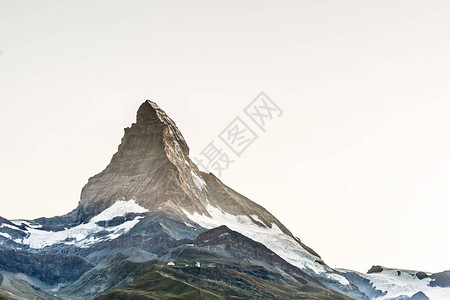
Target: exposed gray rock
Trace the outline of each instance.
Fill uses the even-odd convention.
[[[28,251],[9,249],[0,249],[0,269],[13,273],[21,273],[38,279],[50,285],[61,283],[74,281],[87,271],[93,267],[94,265],[82,258],[77,256],[58,254],[51,254],[33,253]]]
[[[386,295],[387,293],[386,291],[382,291],[375,288],[371,282],[367,279],[361,276],[357,273],[352,271],[346,271],[339,273],[343,276],[359,289],[359,291],[365,294],[368,298],[373,299]]]
[[[395,298],[387,299],[388,300],[431,300],[422,292],[417,292],[417,293],[410,297],[403,295],[405,296],[400,296]]]
[[[423,292],[419,292],[415,294],[411,297],[411,300],[430,300]]]
[[[383,271],[383,267],[379,266],[373,266],[368,270],[367,274],[376,273],[381,273]]]
[[[42,289],[34,284],[30,283],[29,281],[36,283],[39,281],[28,278],[22,274],[12,274],[8,272],[3,272],[0,276],[2,279],[0,286],[0,299],[21,299],[19,300],[28,299],[44,299],[53,300],[58,298],[47,292]],[[25,278],[30,281],[25,280],[23,279]]]
[[[450,287],[450,271],[446,271],[442,272],[433,274],[430,276],[433,280],[430,282],[430,286],[443,287]]]
[[[422,271],[416,273],[416,277],[420,279],[421,280],[429,277],[429,275],[424,272],[420,272]]]

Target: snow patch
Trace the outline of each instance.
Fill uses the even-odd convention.
[[[325,275],[328,277],[328,278],[338,282],[343,285],[350,285],[350,283],[346,278],[341,275],[333,273],[329,273]]]
[[[396,298],[403,295],[410,297],[420,291],[432,300],[450,299],[450,288],[433,287],[429,286],[431,279],[429,278],[425,278],[421,280],[416,276],[417,271],[412,271],[388,269],[384,269],[381,273],[362,274],[358,274],[367,279],[369,279],[376,289],[386,291],[386,295],[376,298],[378,300]],[[400,271],[400,276],[398,272],[398,271]]]
[[[106,209],[98,215],[93,217],[90,221],[95,223],[101,221],[105,221],[110,220],[116,217],[124,216],[129,213],[144,213],[148,211],[148,210],[135,203],[135,200],[128,201],[119,201],[115,203],[110,207]]]
[[[0,228],[7,227],[5,228],[9,228],[15,230],[19,230],[21,229],[16,226],[10,225],[11,224],[2,223],[0,226]]]
[[[260,224],[264,224],[264,223],[257,215],[250,215],[250,217],[254,219],[256,221],[262,223]]]
[[[184,222],[185,225],[192,228],[196,228],[194,226],[186,222]]]
[[[9,234],[1,232],[0,231],[0,236],[2,236],[8,239],[12,239],[12,238]]]
[[[23,225],[31,228],[41,228],[42,226],[43,225],[35,224],[31,223],[30,221],[22,220],[13,220],[11,221],[14,225],[21,226]]]
[[[46,231],[34,228],[29,228],[24,232],[28,234],[22,243],[28,245],[32,248],[39,249],[58,243],[63,243],[69,245],[74,245],[82,248],[101,241],[114,239],[127,232],[137,224],[143,217],[139,216],[133,219],[116,226],[105,228],[96,224],[97,222],[110,220],[116,217],[124,216],[129,213],[143,213],[148,211],[148,210],[136,204],[134,200],[128,201],[118,201],[85,224],[81,224],[71,228],[56,232],[50,231]],[[101,232],[105,232],[106,234],[96,238],[94,235]]]
[[[191,171],[192,178],[196,186],[199,190],[206,189],[206,184],[204,180],[193,171]]]

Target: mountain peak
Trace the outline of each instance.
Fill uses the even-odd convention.
[[[153,101],[147,100],[138,108],[136,122],[126,129],[117,151],[113,156],[108,166],[100,173],[90,178],[88,182],[83,188],[81,195],[78,220],[83,221],[107,208],[118,201],[135,199],[137,203],[151,210],[155,210],[165,205],[172,203],[182,204],[190,211],[203,211],[202,206],[194,199],[190,199],[186,194],[180,174],[192,170],[198,171],[189,158],[189,148],[184,138],[173,120]]]
[[[145,126],[154,127],[155,129],[159,128],[160,123],[171,131],[170,132],[180,145],[183,151],[189,156],[189,148],[183,136],[173,120],[154,102],[150,100],[147,100],[143,103],[142,103],[137,112],[136,124],[140,126]]]
[[[146,100],[138,109],[136,122],[126,129],[117,151],[113,156],[108,166],[100,173],[90,178],[82,190],[77,220],[82,223],[119,201],[133,200],[139,205],[151,211],[161,210],[174,212],[186,220],[191,216],[202,216],[209,218],[219,210],[219,218],[223,212],[227,217],[244,219],[263,228],[271,228],[273,224],[289,236],[293,235],[276,218],[260,206],[226,186],[214,175],[201,172],[189,157],[189,149],[185,140],[175,123],[154,101]]]
[[[108,166],[100,173],[90,178],[82,190],[77,220],[83,222],[119,201],[135,200],[137,204],[151,211],[162,210],[170,210],[188,221],[190,216],[202,216],[209,218],[218,211],[231,218],[242,218],[265,228],[271,228],[273,224],[287,235],[292,236],[288,229],[265,209],[226,186],[214,175],[201,172],[189,157],[189,149],[185,140],[175,123],[154,101],[146,100],[138,109],[136,122],[126,129],[117,151],[113,156]]]
[[[146,100],[145,102],[141,104],[137,112],[137,120],[136,120],[138,124],[143,124],[150,123],[158,119],[156,112],[156,110],[154,107],[155,103],[149,100]]]

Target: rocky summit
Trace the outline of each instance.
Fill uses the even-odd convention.
[[[0,217],[0,299],[423,299],[450,299],[448,272],[433,274],[422,272],[373,267],[367,274],[329,267],[314,250],[308,247],[267,210],[224,184],[214,174],[201,172],[189,157],[189,147],[174,121],[154,102],[147,100],[138,108],[136,121],[125,132],[117,151],[106,168],[98,174],[90,178],[82,190],[79,205],[66,215],[32,220],[9,220]]]

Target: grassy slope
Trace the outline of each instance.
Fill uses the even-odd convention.
[[[9,297],[7,293],[0,290],[0,300],[8,300],[13,299]]]
[[[157,264],[150,267],[145,274],[135,279],[132,283],[120,288],[115,289],[98,296],[97,299],[192,299],[269,299],[300,299],[323,300],[350,299],[327,290],[314,287],[289,284],[285,282],[271,282],[251,275],[247,273],[220,267],[169,267],[164,264]]]

